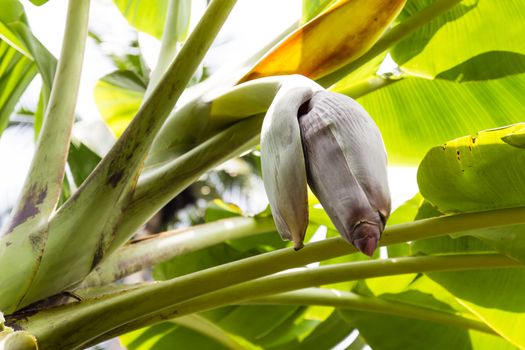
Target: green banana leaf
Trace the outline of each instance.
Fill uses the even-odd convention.
[[[404,70],[414,75],[428,77],[433,77],[475,57],[493,51],[505,51],[516,54],[525,54],[525,46],[523,45],[522,34],[525,30],[525,3],[520,0],[497,1],[481,0],[460,1],[460,3],[434,20],[423,26],[396,45],[391,52],[393,58]],[[481,80],[485,78],[482,71],[491,71],[493,76],[497,76],[500,69],[504,71],[508,62],[512,62],[513,56],[496,54],[498,58],[494,57],[494,61],[499,61],[499,65],[482,66],[476,61],[468,63],[478,65],[478,71],[482,72],[476,79]],[[431,0],[413,0],[408,2],[399,18],[401,20],[412,15],[435,1]]]
[[[337,311],[331,313],[329,317],[317,326],[310,334],[294,347],[293,346],[285,347],[285,349],[332,349],[346,338],[355,329],[351,326],[347,324]]]
[[[116,5],[130,24],[138,30],[149,34],[160,39],[162,36],[169,0],[113,0]],[[179,40],[182,41],[186,37],[189,26],[189,22],[191,7],[191,1],[187,0],[177,1],[179,8],[179,13],[177,17],[177,32],[180,33]]]
[[[30,0],[32,4],[33,3],[35,5],[40,6],[48,2],[50,0]]]
[[[135,73],[131,71],[116,71],[105,76],[98,81],[94,89],[94,93],[95,101],[100,113],[109,127],[117,137],[121,135],[140,107],[146,88],[146,83]]]
[[[431,349],[440,350],[448,348],[462,350],[485,350],[500,349],[517,349],[502,338],[477,331],[467,330],[462,330],[456,327],[438,324],[428,321],[422,321],[401,317],[363,312],[347,311],[340,311],[343,318],[350,324],[356,327],[369,346],[375,350],[392,350],[405,349],[410,350]],[[420,301],[424,301],[422,296]]]
[[[237,349],[242,349],[242,347],[236,343],[226,335],[222,334],[221,340],[224,342],[230,341],[237,346],[230,344],[228,346],[221,344],[218,339],[213,339],[207,336],[203,336],[202,333],[174,323],[167,322],[150,327],[138,330],[119,337],[122,343],[128,350],[164,350],[173,349],[174,345],[181,348],[210,349],[216,350]]]
[[[525,128],[525,124],[521,123],[514,125],[480,132],[450,141],[440,146],[431,149],[420,164],[418,172],[418,182],[420,190],[423,196],[430,201],[441,211],[446,213],[475,211],[520,206],[525,205],[525,199],[522,194],[525,190],[525,169],[525,150],[505,142],[506,137],[521,133]]]
[[[496,79],[517,74],[525,73],[525,54],[502,51],[490,51],[473,57],[454,67],[439,73],[435,78],[463,82]]]
[[[522,348],[525,343],[525,339],[522,330],[525,325],[525,315],[522,302],[520,297],[525,291],[524,277],[525,271],[522,267],[513,269],[498,269],[432,273],[425,274],[446,289],[461,305],[484,321],[488,325],[515,346]],[[462,241],[444,237],[440,239],[427,240],[427,242],[416,242],[414,250],[420,253],[443,253],[445,245],[448,253],[470,251],[475,254],[483,247],[480,242],[471,237],[461,237]],[[478,344],[473,348],[477,349],[483,344]]]
[[[35,64],[29,59],[10,46],[4,41],[0,39],[0,135],[7,126],[10,118],[15,109],[16,105],[28,86],[35,76],[37,72]]]
[[[525,205],[525,201],[521,195],[525,189],[524,175],[522,171],[525,155],[524,149],[516,146],[515,140],[520,138],[523,134],[524,124],[519,124],[480,132],[475,135],[459,138],[446,143],[442,146],[432,148],[427,154],[419,167],[418,176],[419,187],[423,196],[443,212],[465,212],[514,207]],[[515,225],[506,228],[480,230],[464,233],[478,238],[488,246],[521,261],[525,261],[525,245],[521,234],[525,225]]]
[[[434,272],[425,274],[447,291],[441,291],[427,282],[419,285],[419,289],[427,293],[435,291],[433,295],[438,299],[446,302],[451,299],[447,295],[451,296],[463,307],[478,317],[504,338],[515,346],[522,348],[525,344],[525,336],[521,330],[525,324],[525,314],[522,309],[523,304],[518,296],[525,292],[524,275],[525,271],[522,267],[512,269],[493,269],[451,272]],[[411,254],[438,254],[469,253],[476,254],[482,252],[494,251],[494,247],[481,236],[487,232],[471,231],[469,235],[455,238],[447,236],[415,241],[410,246]],[[416,216],[416,220],[442,215],[427,202],[424,202]],[[507,233],[506,229],[496,230],[490,233],[504,237]],[[472,348],[482,348],[483,343],[473,343]],[[447,183],[443,189],[451,194]],[[435,166],[434,171],[439,171],[439,166]],[[507,245],[513,243],[507,241]],[[499,348],[495,344],[493,348]]]
[[[43,84],[41,91],[41,100],[35,114],[35,135],[38,135],[42,122],[43,114],[47,105],[56,68],[56,60],[53,56],[39,41],[32,33],[28,25],[23,7],[18,0],[0,0],[0,7],[3,13],[0,13],[0,41],[2,46],[7,44],[20,53],[13,58],[15,61],[20,59],[20,55],[26,56],[19,63],[18,69],[11,71],[5,71],[0,87],[2,92],[0,118],[0,134],[7,123],[9,116],[13,112],[14,106],[29,84],[37,72],[33,65],[35,65],[41,75]],[[2,48],[1,52],[8,55],[3,55],[3,59],[8,59],[10,56],[6,48]],[[9,63],[5,61],[2,65],[7,69]],[[13,96],[9,97],[12,92]]]
[[[357,328],[362,336],[373,349],[442,349],[450,346],[454,349],[515,349],[515,347],[504,339],[498,336],[474,330],[463,329],[459,327],[430,321],[412,319],[400,316],[387,315],[370,312],[340,310],[341,315],[351,325]],[[355,291],[366,296],[371,296],[397,303],[412,305],[462,316],[468,319],[477,319],[477,317],[461,304],[456,301],[455,296],[425,276],[418,276],[414,274],[402,275],[368,279],[359,283]]]
[[[120,338],[122,343],[130,350],[150,349],[154,350],[171,349],[175,344],[182,347],[186,344],[193,346],[203,346],[207,349],[245,349],[249,350],[272,349],[286,350],[299,349],[313,349],[326,350],[331,349],[345,339],[353,329],[340,316],[338,312],[334,312],[329,308],[325,308],[328,316],[322,321],[311,319],[299,323],[295,313],[283,321],[278,318],[274,319],[258,314],[261,310],[266,311],[267,308],[284,308],[282,307],[267,306],[261,307],[252,306],[247,308],[252,312],[243,314],[240,319],[235,310],[230,313],[228,308],[218,309],[223,313],[222,318],[215,318],[212,322],[199,315],[187,316],[154,326],[129,333]],[[253,343],[238,334],[233,333],[227,329],[232,327],[243,334],[248,334],[252,331],[252,337],[258,334],[257,343]],[[295,338],[288,341],[286,337],[292,335],[297,336],[299,330],[308,331],[301,339]],[[310,317],[316,318],[312,314],[317,312],[318,307],[310,307]],[[254,328],[253,324],[258,325],[265,322],[265,327]],[[200,338],[198,342],[194,342],[196,337]],[[267,329],[275,328],[273,332]]]
[[[6,41],[11,46],[27,56],[29,56],[28,52],[27,47],[24,43],[16,34],[10,27],[11,24],[19,22],[27,23],[25,16],[24,8],[18,0],[0,0],[0,7],[2,10],[0,13],[0,39]]]
[[[525,336],[522,331],[525,326],[525,311],[521,296],[525,291],[525,269],[500,269],[458,272],[450,273],[431,273],[427,275],[444,287],[451,293],[468,309],[482,319],[492,328],[516,346],[522,349],[525,345]]]
[[[406,78],[370,93],[358,99],[376,122],[382,132],[389,157],[390,164],[416,164],[421,160],[428,149],[438,144],[443,144],[448,140],[468,134],[473,134],[479,130],[497,127],[521,121],[525,113],[525,104],[522,97],[522,88],[525,83],[525,73],[498,79],[483,81],[474,81],[461,83],[444,80],[431,80],[413,77]]]

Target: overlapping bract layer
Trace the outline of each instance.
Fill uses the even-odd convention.
[[[357,102],[347,96],[322,90],[314,91],[308,88],[296,88],[281,96],[268,111],[263,127],[261,142],[263,176],[276,226],[284,240],[293,240],[296,250],[302,246],[308,220],[308,208],[306,191],[306,182],[318,198],[335,226],[344,238],[365,254],[373,255],[390,212],[390,196],[387,179],[387,158],[380,132],[370,116]]]

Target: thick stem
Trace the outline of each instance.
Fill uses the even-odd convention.
[[[433,322],[465,329],[471,329],[491,334],[498,334],[485,324],[474,319],[468,318],[449,312],[398,302],[391,301],[375,297],[368,297],[359,295],[354,293],[335,290],[316,288],[309,288],[311,289],[300,290],[253,299],[248,300],[245,304],[256,305],[320,305],[366,312],[371,312]]]
[[[323,86],[327,87],[332,85],[386,50],[393,45],[405,38],[424,25],[428,23],[462,1],[460,0],[438,0],[408,19],[400,23],[384,34],[370,50],[362,56],[357,59],[322,78],[316,81]]]
[[[271,103],[276,93],[282,88],[289,88],[303,86],[309,86],[318,87],[316,83],[302,76],[296,75],[264,78],[237,86],[222,94],[205,96],[200,100],[193,102],[197,105],[204,104],[206,111],[203,117],[208,123],[202,127],[207,128],[215,122],[223,125],[224,130],[215,133],[197,146],[193,147],[184,154],[145,170],[139,180],[135,193],[131,202],[125,209],[120,225],[116,229],[113,247],[117,247],[121,245],[150,217],[172,198],[189,185],[205,172],[234,156],[242,153],[257,145],[264,113]],[[201,112],[195,112],[190,105],[188,109],[196,114]],[[195,125],[194,120],[189,121]]]
[[[79,288],[84,288],[107,284],[143,269],[182,255],[229,240],[245,237],[275,230],[272,217],[260,218],[254,218],[238,217],[225,219],[205,224],[163,233],[137,241],[123,247],[98,267],[87,277]]]
[[[80,329],[81,325],[90,324],[98,324],[103,315],[111,314],[114,318],[106,321],[116,325],[122,325],[137,319],[135,327],[142,325],[140,318],[190,298],[291,268],[355,252],[355,248],[347,243],[341,238],[337,237],[309,244],[299,251],[291,249],[282,249],[211,268],[159,283],[127,293],[122,294],[114,298],[109,297],[82,303],[61,309],[61,314],[55,314],[52,321],[48,318],[44,324],[31,320],[28,326],[34,327],[35,332],[50,332],[51,328],[58,332],[74,333],[71,329]],[[521,207],[447,216],[428,219],[387,227],[380,242],[381,245],[386,245],[485,228],[512,225],[525,223],[525,208]],[[505,263],[518,264],[512,259],[500,257]],[[48,327],[47,321],[55,323],[55,327]],[[46,318],[44,312],[34,316]],[[63,325],[64,319],[71,323]],[[126,331],[135,328],[125,328]]]
[[[434,256],[399,258],[348,263],[310,268],[281,273],[221,289],[171,306],[165,309],[158,315],[147,317],[143,320],[160,320],[168,317],[181,316],[251,299],[303,288],[375,277],[421,272],[470,270],[475,269],[513,267],[522,267],[521,263],[506,256],[498,254],[468,254],[464,255]]]
[[[11,233],[18,226],[26,223],[26,226],[37,226],[47,221],[49,217],[54,211],[60,196],[69,147],[80,81],[87,31],[90,0],[77,0],[69,1],[67,17],[62,48],[47,109],[45,113],[44,120],[37,146],[23,189],[6,227],[6,234]]]
[[[145,157],[155,135],[160,128],[213,41],[236,1],[232,0],[213,0],[199,23],[151,95],[144,103],[131,123],[119,140],[79,189],[60,209],[50,222],[49,229],[50,234],[38,273],[24,302],[25,305],[60,292],[80,282],[96,266],[118,246],[113,245],[115,227],[121,225],[122,209],[130,199]],[[78,237],[82,237],[82,245],[76,244]]]
[[[344,94],[355,99],[357,99],[363,96],[387,86],[388,86],[403,79],[387,79],[376,75],[369,78],[351,86],[347,87],[343,89],[335,89],[331,91],[333,91]]]
[[[68,10],[62,50],[42,130],[29,172],[19,201],[13,212],[5,234],[0,241],[0,265],[2,269],[0,276],[0,309],[4,312],[14,312],[30,290],[48,242],[49,232],[47,228],[49,218],[54,212],[61,190],[68,151],[81,72],[88,22],[89,0],[70,0]]]
[[[148,172],[140,181],[133,199],[126,208],[120,224],[114,233],[114,239],[111,250],[115,249],[124,244],[135,231],[142,224],[172,198],[193,182],[206,171],[220,164],[230,158],[256,146],[263,116],[254,116],[241,121],[212,137],[190,151]]]
[[[258,233],[276,229],[271,218],[259,219],[240,218],[228,220],[239,220],[240,226],[235,223],[231,228],[231,232],[222,229],[222,222],[211,223],[187,229],[191,232],[202,230],[208,234],[197,241],[187,239],[187,235],[176,236],[172,239],[168,237],[165,243],[161,243],[165,239],[161,236],[157,239],[147,240],[143,243],[135,244],[126,247],[94,271],[84,283],[82,287],[97,285],[110,282],[115,279],[123,277],[129,273],[138,271],[139,267],[143,268],[152,264],[162,262],[172,257],[185,253],[187,249],[198,249],[224,240],[231,239],[231,235],[238,237],[254,234],[250,229],[249,221],[254,220],[254,224],[259,228],[253,228]],[[434,237],[450,233],[457,233],[489,227],[513,225],[524,222],[521,218],[525,213],[525,208],[514,208],[464,214],[452,215],[389,226],[386,229],[380,242],[381,246],[414,240]],[[314,252],[311,259],[306,263],[335,257],[349,253],[356,253],[355,247],[345,244],[341,244],[341,238],[329,238],[326,252],[332,252],[331,256],[316,254],[325,254],[319,251]],[[307,249],[320,249],[320,243],[308,244]],[[155,255],[149,254],[151,248],[155,250]],[[289,254],[290,250],[284,249],[283,254]],[[209,239],[211,243],[205,243]]]
[[[256,298],[303,288],[367,278],[419,272],[440,271],[450,271],[487,268],[522,267],[519,262],[499,254],[470,254],[464,255],[417,257],[355,262],[289,271],[221,289],[208,280],[199,281],[197,285],[205,284],[210,285],[212,292],[205,294],[198,293],[191,289],[189,295],[187,289],[192,287],[187,283],[172,284],[176,279],[143,287],[103,300],[94,301],[90,305],[82,304],[67,306],[53,315],[53,310],[39,314],[33,318],[31,323],[25,325],[26,329],[37,336],[43,350],[51,344],[55,346],[65,344],[71,347],[81,339],[91,339],[86,345],[91,345],[128,331],[176,317],[182,316],[230,304],[234,304]],[[93,324],[95,329],[84,329],[76,334],[72,330],[77,330],[87,324]],[[228,274],[223,274],[224,278],[228,279]],[[187,295],[181,299],[181,293]]]

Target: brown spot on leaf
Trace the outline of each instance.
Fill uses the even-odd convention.
[[[36,185],[31,186],[22,199],[23,204],[21,208],[19,207],[13,216],[7,231],[7,234],[11,233],[15,228],[22,224],[30,218],[36,216],[40,211],[38,207],[45,199],[47,195],[47,185],[42,190],[38,189]]]

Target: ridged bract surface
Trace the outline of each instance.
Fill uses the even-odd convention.
[[[373,254],[390,212],[391,203],[387,179],[387,161],[385,149],[379,130],[370,116],[356,101],[344,95],[325,91],[320,91],[315,93],[310,101],[301,108],[302,115],[299,116],[301,135],[305,157],[308,183],[320,201],[332,221],[343,237],[353,244],[361,251],[369,255]]]
[[[297,115],[300,106],[312,96],[312,89],[308,87],[302,88],[297,87],[287,91],[283,89],[276,97],[269,109],[263,122],[261,134],[261,161],[264,184],[269,201],[273,217],[278,231],[284,240],[293,240],[295,249],[300,249],[303,245],[304,237],[308,223],[307,185],[305,163]]]

